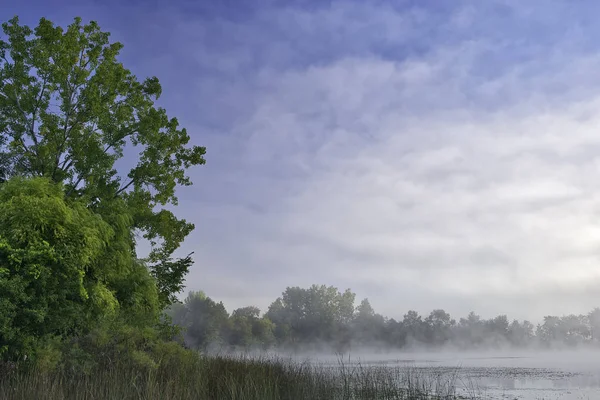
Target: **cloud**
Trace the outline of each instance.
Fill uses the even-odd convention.
[[[283,7],[267,1],[246,14],[174,6],[144,12],[142,19],[131,19],[139,10],[134,6],[122,9],[120,20],[102,16],[126,45],[124,54],[140,75],[158,74],[165,87],[162,103],[193,132],[193,142],[208,146],[207,165],[193,172],[195,186],[181,190],[180,214],[197,225],[181,252],[195,251],[196,264],[188,279],[188,289],[201,290],[232,308],[254,303],[263,309],[288,286],[322,283],[355,290],[361,298],[368,296],[377,311],[398,319],[411,308],[423,312],[442,307],[458,318],[473,310],[489,317],[505,312],[510,317],[537,319],[546,314],[583,313],[600,304],[600,190],[600,141],[598,27],[593,17],[594,1],[577,3],[504,1],[439,3],[428,8],[420,2],[333,2],[316,5],[300,2]]]
[[[252,102],[252,112],[232,129],[244,144],[238,156],[235,194],[257,207],[212,210],[230,224],[223,232],[198,254],[200,267],[190,276],[190,287],[196,285],[231,304],[258,301],[263,307],[286,286],[322,283],[351,288],[370,299],[378,311],[397,318],[411,307],[423,312],[442,306],[458,316],[473,310],[489,316],[502,312],[519,318],[538,318],[548,313],[583,312],[600,303],[600,294],[589,289],[600,280],[599,258],[600,242],[598,175],[600,100],[592,91],[599,86],[594,74],[600,63],[596,54],[576,47],[578,34],[558,36],[548,56],[541,55],[550,45],[527,38],[521,57],[511,58],[502,51],[519,48],[519,38],[498,39],[494,32],[476,39],[429,45],[427,52],[407,57],[357,51],[374,45],[368,34],[356,28],[348,10],[334,7],[324,12],[296,14],[298,24],[292,27],[301,39],[304,25],[314,24],[333,28],[348,20],[350,34],[342,42],[351,49],[323,62],[299,66],[275,61],[251,75],[254,92],[243,95]],[[376,8],[369,14],[371,23],[403,22],[397,30],[389,23],[388,36],[420,33],[412,13],[385,14]],[[473,7],[451,14],[444,29],[466,29],[490,16]],[[229,273],[224,281],[220,275],[203,282],[203,275],[212,268]],[[486,71],[487,57],[501,57],[494,71]],[[350,43],[357,32],[363,32],[355,47]],[[289,10],[277,16],[288,22]],[[237,294],[225,290],[233,285]],[[235,283],[246,282],[240,290]]]

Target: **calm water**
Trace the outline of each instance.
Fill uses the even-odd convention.
[[[526,400],[549,399],[561,399],[565,400],[580,399],[600,400],[600,351],[576,351],[535,352],[523,353],[511,352],[499,353],[412,353],[365,355],[351,357],[350,361],[360,361],[361,365],[387,365],[391,367],[403,366],[430,369],[434,372],[446,370],[457,373],[459,392],[466,395],[477,392],[487,399],[521,399]]]

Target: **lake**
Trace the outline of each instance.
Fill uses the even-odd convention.
[[[344,364],[349,365],[360,363],[361,367],[372,366],[406,367],[434,374],[444,373],[455,374],[459,394],[468,395],[477,393],[486,399],[521,399],[526,400],[549,399],[579,400],[588,399],[600,399],[600,350],[587,350],[571,351],[522,352],[487,352],[483,353],[447,352],[373,354],[363,354],[344,357]],[[327,356],[311,356],[310,360],[325,364],[335,365],[340,360]]]

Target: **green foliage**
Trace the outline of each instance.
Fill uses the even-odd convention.
[[[256,307],[250,306],[237,309],[229,316],[222,302],[216,303],[202,292],[190,292],[183,304],[173,304],[168,311],[173,323],[181,327],[181,332],[186,344],[192,348],[200,350],[207,350],[215,346],[219,349],[225,348],[244,349],[268,349],[276,344],[275,332],[275,325],[270,319],[260,316],[260,310]]]
[[[168,117],[165,110],[154,106],[162,90],[157,78],[153,77],[140,81],[117,60],[122,44],[109,42],[109,33],[101,31],[96,22],[85,24],[78,18],[64,29],[43,18],[34,29],[19,24],[18,17],[2,24],[3,35],[0,39],[0,294],[0,358],[6,360],[31,360],[41,368],[68,367],[88,369],[111,360],[126,358],[147,369],[157,365],[151,354],[152,346],[175,337],[176,329],[160,318],[162,309],[176,300],[175,295],[182,290],[185,276],[193,262],[190,256],[173,260],[172,254],[195,226],[175,216],[166,206],[178,204],[175,192],[177,185],[192,185],[185,171],[192,166],[204,164],[205,148],[189,145],[190,137],[175,118]],[[138,259],[135,250],[138,232],[152,244],[151,252],[147,259]],[[138,157],[127,156],[128,170],[117,171],[116,163],[128,153]]]
[[[312,342],[320,340],[332,341],[339,332],[342,325],[350,323],[353,319],[355,294],[348,290],[341,292],[333,286],[328,287],[324,285],[314,285],[307,289],[296,287],[288,287],[278,299],[270,306],[266,316],[277,325],[289,327],[278,331],[281,335],[285,332],[297,333],[294,337],[290,338],[291,342]]]
[[[88,364],[93,355],[108,352],[104,346],[116,349],[120,354],[128,354],[142,362],[145,356],[140,353],[145,347],[139,343],[147,343],[168,338],[169,333],[160,338],[159,321],[161,305],[157,283],[144,263],[135,260],[130,242],[126,236],[127,226],[115,224],[115,229],[98,214],[89,210],[81,200],[65,197],[63,188],[46,178],[13,178],[0,186],[0,289],[0,345],[3,359],[20,360],[26,355],[34,361],[47,365],[60,362],[55,351],[65,351],[71,355],[63,359]],[[103,337],[102,331],[109,332],[120,341],[111,345],[91,340]],[[63,348],[55,344],[58,339],[69,342],[71,337],[79,337],[78,342]],[[86,341],[97,344],[81,347]]]
[[[230,318],[230,331],[228,334],[228,343],[236,347],[249,348],[256,347],[264,349],[268,348],[275,344],[274,328],[275,326],[272,321],[265,317],[260,318],[260,310],[256,307],[251,306],[235,309]]]
[[[263,349],[267,349],[272,347],[276,344],[275,329],[275,325],[268,317],[264,317],[253,320],[252,325],[252,334],[255,339],[254,344],[258,345]]]
[[[176,294],[182,291],[184,287],[183,283],[184,279],[193,263],[191,256],[193,252],[184,258],[178,259],[174,261],[170,259],[163,260],[151,267],[151,274],[156,279],[158,286],[158,293],[161,306],[164,307],[170,304],[177,302]]]
[[[253,306],[238,308],[228,318],[222,303],[216,303],[201,292],[192,292],[183,304],[174,304],[169,310],[174,323],[181,326],[185,343],[194,348],[205,350],[212,343],[220,344],[219,350],[256,350],[274,347],[284,351],[332,351],[339,354],[347,353],[356,347],[381,348],[439,347],[448,344],[464,349],[545,346],[558,346],[597,345],[600,328],[600,309],[596,308],[586,315],[547,316],[537,329],[528,321],[509,321],[505,314],[486,320],[472,312],[458,322],[442,309],[433,310],[426,318],[413,310],[408,311],[400,321],[389,319],[375,312],[367,298],[354,308],[354,294],[349,290],[342,292],[335,288],[322,285],[314,285],[309,288],[289,287],[270,305],[267,313],[261,317],[259,309]]]
[[[190,138],[185,129],[180,128],[177,119],[168,117],[165,110],[153,105],[163,91],[157,78],[153,77],[140,81],[117,59],[123,46],[119,43],[110,43],[108,33],[102,31],[95,21],[84,25],[79,17],[65,29],[43,18],[35,29],[20,25],[18,17],[2,25],[4,37],[0,42],[0,176],[4,181],[12,176],[41,176],[63,183],[68,197],[81,200],[92,209],[113,207],[112,202],[117,198],[124,202],[118,206],[130,219],[131,229],[140,230],[153,246],[148,262],[156,278],[167,280],[160,287],[162,302],[173,301],[172,291],[181,290],[181,282],[191,263],[189,258],[174,262],[169,258],[193,228],[193,224],[176,218],[172,212],[162,207],[168,204],[177,205],[176,185],[192,185],[184,170],[192,166],[204,164],[205,147],[188,146]],[[116,171],[115,164],[126,152],[139,155],[136,163],[127,171]]]
[[[190,292],[184,303],[186,310],[185,319],[182,321],[173,321],[183,326],[188,337],[193,338],[192,342],[190,343],[193,348],[202,349],[210,345],[221,344],[224,335],[222,333],[227,331],[229,324],[229,316],[222,302],[217,303],[201,292]]]
[[[89,312],[101,299],[95,295],[103,284],[94,281],[94,277],[87,274],[87,270],[102,254],[103,250],[110,242],[113,233],[109,225],[78,201],[67,203],[62,193],[61,187],[44,178],[26,179],[17,178],[8,181],[0,186],[0,273],[0,289],[2,306],[0,310],[0,345],[4,350],[4,357],[17,358],[32,350],[33,340],[51,335],[63,335],[78,334],[91,318]],[[103,300],[112,304],[114,299],[109,291],[104,288]]]

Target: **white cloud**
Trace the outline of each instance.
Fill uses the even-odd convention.
[[[193,171],[195,186],[181,190],[179,214],[197,225],[181,252],[194,250],[196,263],[188,279],[188,289],[202,289],[231,308],[254,303],[264,309],[287,285],[331,284],[369,297],[376,310],[398,319],[410,308],[425,312],[442,306],[458,318],[472,309],[489,317],[502,312],[514,317],[540,318],[543,314],[582,312],[600,304],[600,87],[597,11],[600,3],[503,0],[479,2],[438,2],[431,10],[410,8],[405,1],[392,6],[367,2],[334,1],[331,5],[306,10],[296,7],[266,8],[236,20],[177,10],[176,5],[158,9],[81,3],[69,12],[96,19],[125,44],[126,65],[142,76],[156,73],[165,84],[162,104],[188,127],[194,142],[208,146],[208,165]],[[69,23],[62,10],[56,9],[58,23]]]
[[[421,54],[398,59],[353,50],[373,47],[378,35],[415,37],[424,18],[363,6],[360,12],[385,27],[370,38],[368,27],[353,17],[357,10],[334,8],[314,14],[288,11],[276,15],[279,26],[291,24],[301,42],[314,27],[324,36],[343,26],[348,37],[338,40],[348,48],[338,56],[319,63],[286,66],[281,60],[295,59],[276,38],[274,47],[263,45],[268,63],[246,77],[248,82],[237,81],[223,88],[228,100],[248,103],[243,117],[233,122],[233,136],[216,140],[211,155],[229,160],[219,171],[208,166],[207,178],[224,198],[222,204],[191,206],[199,227],[185,246],[196,251],[197,268],[190,275],[189,288],[201,289],[233,308],[253,302],[263,308],[287,286],[323,283],[354,289],[361,296],[368,296],[377,310],[396,319],[410,308],[425,312],[442,306],[459,318],[472,309],[487,316],[504,312],[513,317],[539,318],[548,313],[584,312],[600,304],[600,292],[593,287],[600,283],[600,112],[600,97],[594,96],[600,57],[576,50],[579,36],[574,33],[559,39],[548,56],[537,46],[525,43],[528,57],[494,67],[487,60],[498,48],[519,49],[519,39],[508,37],[499,42],[495,34],[431,47]],[[466,30],[483,17],[470,8],[449,18],[448,26]],[[250,61],[247,52],[238,58],[228,53],[216,63],[231,71]],[[253,26],[233,26],[252,45],[259,36]],[[485,74],[487,68],[497,67],[496,73]],[[339,42],[328,36],[328,46]],[[309,44],[292,43],[298,49]]]

